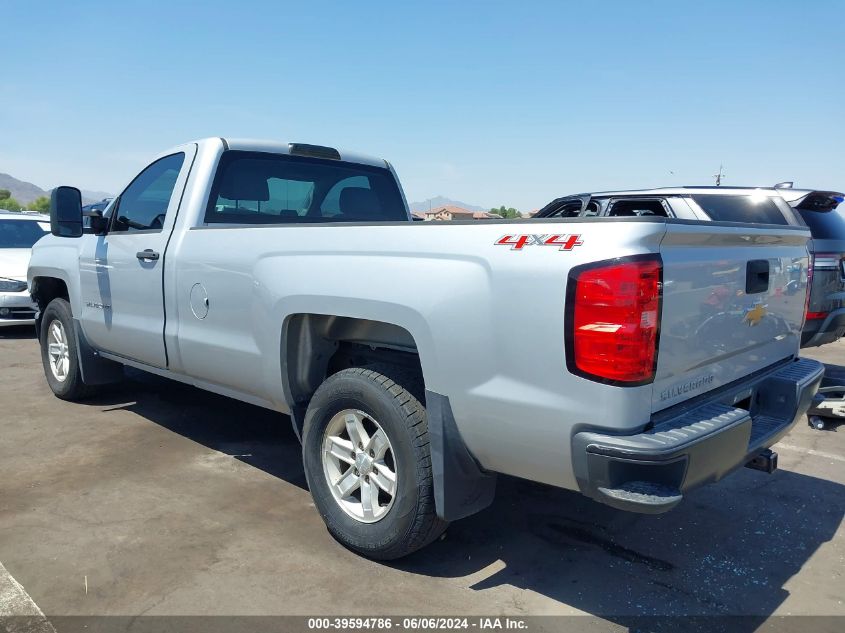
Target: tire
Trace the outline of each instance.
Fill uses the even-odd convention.
[[[428,429],[425,408],[414,394],[420,391],[420,379],[398,368],[381,366],[370,368],[349,368],[332,375],[317,389],[307,409],[303,430],[303,460],[306,477],[314,502],[330,533],[344,546],[370,559],[391,560],[405,556],[432,542],[445,530],[447,523],[436,517]],[[371,444],[379,447],[373,452],[355,450],[349,421],[360,419]],[[348,478],[353,482],[357,476],[358,487],[342,500],[338,487],[330,485],[329,480],[338,481]],[[331,446],[342,452],[347,440],[354,452],[344,453],[343,461],[326,454],[324,449]],[[383,484],[393,468],[394,494],[390,496]],[[368,466],[364,452],[376,460]],[[384,448],[382,437],[387,437],[388,448]],[[370,511],[368,515],[366,499],[370,499]]]
[[[47,381],[54,394],[60,399],[73,401],[87,398],[95,393],[95,387],[87,385],[83,382],[79,363],[78,351],[71,308],[67,300],[57,297],[49,303],[42,318],[40,338],[42,362]],[[60,354],[63,360],[61,370],[57,370],[56,353]],[[52,357],[55,364],[51,364],[51,348],[54,353]]]

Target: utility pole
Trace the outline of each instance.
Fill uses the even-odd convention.
[[[717,187],[721,185],[722,178],[726,175],[722,174],[723,168],[722,164],[720,164],[718,173],[713,176],[716,180],[715,179],[715,183]]]

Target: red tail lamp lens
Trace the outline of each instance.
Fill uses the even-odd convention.
[[[574,304],[569,338],[573,347],[571,359],[578,373],[604,382],[641,384],[653,381],[656,363],[660,313],[662,263],[658,257],[649,257],[587,268],[575,274]]]

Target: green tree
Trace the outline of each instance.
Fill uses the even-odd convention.
[[[522,217],[519,211],[512,207],[506,207],[503,205],[499,208],[493,208],[489,211],[499,215],[506,219],[514,219]]]
[[[31,211],[36,211],[42,213],[49,213],[50,207],[50,198],[46,196],[40,196],[35,200],[28,205],[27,204],[27,209]]]
[[[15,199],[11,196],[11,192],[7,189],[0,189],[0,209],[15,211],[18,211],[22,210],[22,205]]]

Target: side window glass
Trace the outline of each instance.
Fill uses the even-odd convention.
[[[607,216],[616,217],[660,216],[665,218],[668,214],[660,200],[641,200],[634,199],[630,200],[622,200],[614,202]]]
[[[593,217],[599,215],[600,207],[598,203],[594,201],[590,201],[587,205],[584,212],[582,217]]]
[[[159,230],[163,228],[167,210],[185,157],[184,153],[178,153],[160,159],[149,166],[137,176],[112,206],[114,218],[109,232],[130,232],[142,230]]]
[[[790,224],[787,219],[773,199],[765,194],[743,195],[695,194],[692,198],[712,220],[717,221],[752,223],[762,223],[784,225]]]

